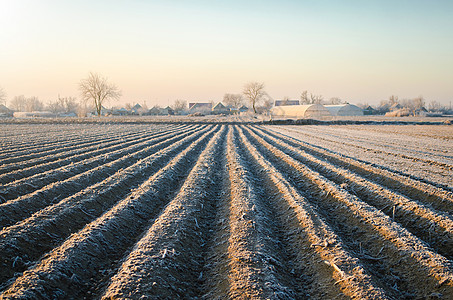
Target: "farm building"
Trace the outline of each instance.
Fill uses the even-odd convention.
[[[162,108],[158,106],[156,106],[152,107],[150,110],[149,108],[148,114],[151,115],[160,115],[161,113]]]
[[[219,103],[215,105],[212,109],[212,113],[215,114],[226,114],[230,113],[230,110],[226,107],[220,102]]]
[[[12,117],[13,115],[13,111],[8,108],[2,104],[0,104],[0,117]]]
[[[296,105],[276,106],[271,109],[271,115],[278,117],[301,118],[307,118],[312,117],[316,118],[320,117],[331,116],[329,112],[323,105],[317,104],[312,104],[308,105]]]
[[[300,104],[299,100],[275,100],[274,106],[279,106],[294,105],[298,105]]]
[[[238,109],[239,113],[243,113],[248,111],[250,109],[244,105],[243,105]]]
[[[49,111],[34,111],[30,112],[14,112],[13,116],[16,118],[51,118],[56,116],[55,114]]]
[[[359,107],[355,105],[347,104],[343,104],[341,105],[325,105],[325,108],[329,111],[332,116],[362,116],[364,115],[363,110]]]
[[[166,107],[161,110],[161,114],[164,115],[173,115],[175,114],[173,109],[169,106]]]
[[[367,107],[363,109],[363,114],[366,115],[373,115],[377,114],[377,112],[373,107],[369,106],[367,106]]]
[[[403,106],[398,103],[395,103],[389,107],[389,111],[395,111],[399,110],[403,108]]]
[[[143,107],[139,104],[138,103],[131,108],[131,113],[134,115],[142,115],[147,113],[147,109]]]
[[[118,108],[112,109],[111,114],[115,116],[125,116],[130,114],[130,113],[126,108],[122,107],[123,108]]]
[[[212,110],[212,103],[189,103],[189,113],[197,113],[197,112],[205,114],[210,114]]]

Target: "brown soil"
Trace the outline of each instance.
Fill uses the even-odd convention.
[[[442,147],[453,147],[442,131],[446,126],[438,126],[431,137],[428,131],[412,132],[409,125],[387,127],[381,133],[378,126],[270,126],[239,124],[92,124],[1,124],[0,183],[0,299],[285,299],[453,299],[453,193],[442,177],[453,169],[451,153],[434,145],[420,146],[430,139],[442,139]],[[416,173],[404,169],[410,160],[413,168],[426,168]],[[402,169],[395,169],[397,159],[401,161]],[[431,171],[438,175],[424,178]]]

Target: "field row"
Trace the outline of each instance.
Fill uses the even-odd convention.
[[[16,154],[2,157],[0,168],[0,258],[0,299],[89,298],[109,299],[150,297],[223,299],[227,298],[280,299],[310,298],[321,299],[346,298],[368,299],[453,298],[453,194],[449,186],[429,177],[422,177],[378,163],[375,157],[411,160],[414,168],[429,165],[446,173],[453,167],[448,152],[442,153],[435,147],[422,149],[407,136],[405,145],[375,135],[369,138],[341,129],[322,126],[175,125],[136,125],[109,126],[97,125],[88,133],[74,125],[58,130],[50,125],[37,126],[36,132],[47,130],[49,135],[41,136],[23,124],[18,135],[4,134],[1,148]],[[366,162],[366,157],[345,152],[353,149],[372,149],[376,155]],[[15,155],[23,157],[14,163]]]

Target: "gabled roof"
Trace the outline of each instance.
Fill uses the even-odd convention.
[[[142,106],[141,105],[137,103],[137,104],[132,107],[132,109],[133,109],[137,110],[142,108]]]
[[[189,110],[201,109],[204,110],[211,110],[212,108],[212,103],[189,103]]]
[[[399,109],[403,107],[398,103],[395,103],[389,107],[391,108],[389,109]]]
[[[241,108],[240,106],[238,110],[242,112],[248,111],[250,109],[244,105],[241,106]]]
[[[0,112],[5,113],[9,113],[13,111],[11,110],[4,105],[2,104],[0,104]]]
[[[113,111],[122,112],[127,112],[128,110],[126,108],[122,107],[120,108],[112,108]]]
[[[149,110],[150,112],[154,112],[154,111],[158,112],[162,109],[160,107],[156,106],[155,106],[150,109]]]
[[[276,106],[289,105],[300,105],[299,100],[275,100],[275,101],[274,105]]]
[[[212,109],[213,110],[225,110],[227,109],[220,101],[219,103],[215,105]]]

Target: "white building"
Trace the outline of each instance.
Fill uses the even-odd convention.
[[[325,108],[329,111],[332,116],[362,116],[364,115],[363,110],[359,107],[355,105],[347,104],[343,104],[341,105],[324,105]]]
[[[278,106],[271,108],[271,114],[276,117],[299,118],[316,118],[330,116],[332,115],[329,112],[323,105],[317,104],[311,104],[309,105],[296,105]]]

